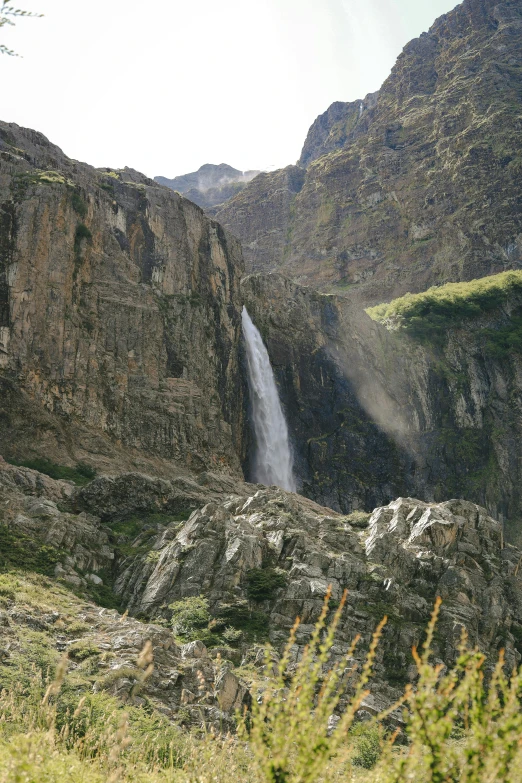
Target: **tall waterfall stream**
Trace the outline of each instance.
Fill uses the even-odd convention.
[[[245,340],[248,371],[248,381],[252,405],[253,421],[257,448],[255,458],[253,480],[264,485],[276,485],[288,491],[296,491],[296,485],[293,473],[293,462],[290,448],[288,432],[267,350],[263,342],[259,331],[253,323],[245,307],[242,311],[242,327]]]

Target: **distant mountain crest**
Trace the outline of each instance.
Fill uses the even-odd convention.
[[[161,176],[154,177],[155,181],[180,193],[203,208],[208,209],[222,203],[238,193],[249,182],[261,172],[257,170],[243,171],[238,170],[227,164],[222,163],[218,165],[212,164],[203,164],[198,171],[175,177],[171,179]]]

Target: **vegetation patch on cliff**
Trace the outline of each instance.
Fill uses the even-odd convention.
[[[52,575],[58,562],[64,557],[65,553],[52,546],[37,543],[32,539],[18,531],[12,529],[6,525],[0,525],[0,571],[15,569],[20,569],[48,575]]]
[[[57,480],[64,480],[71,481],[78,485],[83,486],[87,484],[96,477],[96,472],[92,467],[84,463],[77,463],[75,467],[64,466],[56,464],[45,458],[36,458],[19,461],[12,459],[7,460],[10,464],[35,470]]]
[[[509,271],[466,282],[448,284],[438,287],[433,287],[424,292],[416,294],[407,294],[389,303],[385,303],[366,309],[366,313],[374,320],[393,330],[403,329],[421,341],[431,342],[439,340],[450,327],[460,324],[466,319],[473,318],[497,309],[506,303],[510,295],[522,292],[522,271]],[[494,354],[503,355],[512,350],[522,351],[522,314],[514,313],[507,324],[499,329],[483,329],[487,345]]]

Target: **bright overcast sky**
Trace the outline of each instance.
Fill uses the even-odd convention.
[[[429,28],[435,19],[455,6],[457,0],[147,0],[106,0],[100,3],[71,0],[13,0],[13,5],[45,13],[44,19],[20,19],[15,27],[0,29],[0,40],[23,55],[23,59],[0,56],[0,119],[40,130],[70,156],[96,166],[133,167],[151,176],[162,175],[170,177],[197,169],[204,163],[228,163],[240,169],[281,167],[297,160],[310,123],[335,100],[352,101],[379,88],[406,42]]]

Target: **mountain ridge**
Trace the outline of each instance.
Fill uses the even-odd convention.
[[[522,265],[522,211],[519,187],[522,140],[522,10],[515,0],[467,0],[436,21],[429,31],[405,46],[389,77],[358,118],[360,102],[335,104],[311,126],[301,159],[308,161],[306,170],[299,168],[302,185],[298,190],[284,183],[283,169],[266,175],[262,188],[258,179],[216,211],[216,218],[242,241],[247,271],[281,271],[298,282],[357,298],[364,305],[378,303],[440,283],[476,278]]]
[[[171,179],[161,176],[155,176],[154,181],[175,191],[179,192],[187,198],[207,210],[218,205],[234,196],[249,182],[261,172],[257,170],[241,171],[223,163],[221,164],[203,164],[197,171],[175,177]]]

